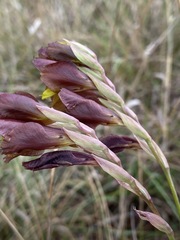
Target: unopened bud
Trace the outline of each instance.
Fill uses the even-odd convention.
[[[154,227],[170,236],[174,237],[173,231],[172,229],[166,221],[161,217],[155,214],[150,212],[142,211],[134,209],[140,218],[143,220],[149,221]]]
[[[100,71],[102,71],[102,67],[101,66],[97,60],[96,54],[91,50],[87,47],[79,43],[78,42],[65,40],[68,43],[72,50],[74,54],[80,62],[92,69]]]
[[[91,153],[95,154],[102,157],[106,157],[106,155],[105,153],[108,148],[102,143],[97,139],[90,137],[80,133],[75,132],[65,129],[64,130],[67,135],[75,144],[83,149],[88,152]]]
[[[119,94],[115,92],[112,88],[105,83],[103,81],[99,75],[99,74],[95,72],[90,69],[83,67],[79,67],[79,69],[89,77],[92,81],[98,90],[101,95],[108,100],[112,100],[110,101],[117,103],[121,105],[125,104],[124,103],[123,99],[119,96]]]
[[[132,118],[118,111],[118,113],[122,120],[125,126],[134,134],[146,140],[147,140],[151,139],[150,135],[147,132],[141,125]]]

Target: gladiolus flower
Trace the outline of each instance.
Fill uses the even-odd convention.
[[[17,127],[21,126],[23,122],[21,121],[15,120],[9,119],[11,120],[7,119],[0,119],[0,136],[4,136],[5,135],[12,130]]]
[[[91,50],[85,46],[81,44],[74,41],[71,41],[66,40],[59,42],[55,42],[49,43],[47,47],[42,47],[38,52],[39,59],[40,58],[58,61],[69,61],[81,66],[86,66],[95,70],[97,70],[102,71],[102,67],[100,65],[97,60],[96,54]]]
[[[41,77],[42,82],[50,89],[54,92],[59,92],[61,88],[65,87],[73,91],[77,91],[89,89],[95,89],[95,87],[91,80],[87,77],[87,75],[80,71],[74,63],[70,62],[62,61],[58,62],[45,59],[37,58],[33,60],[33,63],[38,70],[40,71]]]
[[[44,106],[44,105],[39,103],[34,97],[29,94],[24,93],[24,95],[20,94],[2,93],[0,93],[0,119],[13,119],[25,121],[47,122],[48,122],[48,119],[38,110],[37,106]]]
[[[49,152],[42,155],[40,158],[26,162],[23,162],[23,166],[27,169],[31,170],[36,171],[44,169],[57,168],[55,167],[64,166],[83,165],[98,165],[96,161],[93,159],[92,155],[87,153],[74,151],[67,150],[63,150],[61,151]]]
[[[112,135],[108,135],[110,136],[103,137],[100,139],[102,143],[106,145],[112,151],[116,153],[120,152],[126,149],[141,149],[141,148],[137,140],[133,138],[126,136]]]
[[[40,125],[40,124],[32,122],[28,122],[26,123],[19,123],[13,130],[5,132],[5,133],[2,138],[1,146],[1,150],[3,154],[7,155],[7,157],[5,157],[5,160],[10,160],[15,157],[13,156],[24,155],[29,155],[27,156],[33,155],[37,151],[54,148],[64,146],[73,145],[73,143],[68,137],[65,133],[63,129],[57,129]]]
[[[49,43],[47,47],[41,48],[38,52],[39,57],[44,59],[48,59],[58,61],[73,61],[77,62],[78,60],[74,54],[70,46],[65,43],[65,44],[57,42],[52,42],[54,43]]]
[[[73,116],[82,122],[92,127],[96,127],[99,124],[105,124],[103,125],[112,124],[119,124],[122,122],[121,121],[114,112],[101,105],[90,99],[83,98],[83,97],[64,88],[60,91],[59,96],[62,102],[65,106],[67,110],[68,114],[72,115]]]
[[[90,89],[96,90],[97,86],[94,85],[94,81],[88,76],[88,74],[84,73],[85,69],[89,69],[96,72],[99,81],[102,81],[110,87],[110,88],[115,89],[113,84],[106,76],[103,68],[99,62],[98,62],[96,54],[88,48],[83,45],[73,41],[65,40],[61,42],[57,42],[49,43],[47,47],[41,48],[38,52],[38,57],[33,60],[33,63],[40,72],[42,81],[47,87],[46,91],[43,93],[42,97],[45,98],[56,96],[56,93],[60,91],[61,88],[67,88],[74,92],[79,92],[86,91]],[[53,106],[56,104],[53,97]],[[97,91],[97,95],[96,99],[100,95]]]

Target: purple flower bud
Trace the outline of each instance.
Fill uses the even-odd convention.
[[[78,60],[74,54],[70,46],[65,43],[53,42],[54,43],[49,43],[47,47],[41,48],[38,52],[39,57],[42,58],[54,60],[59,61],[76,61]]]
[[[8,155],[8,160],[13,158],[9,158],[10,154],[21,155],[31,155],[31,151],[33,156],[34,154],[34,150],[36,151],[54,148],[58,147],[63,146],[73,145],[73,142],[70,140],[62,129],[57,129],[40,125],[40,124],[32,122],[28,122],[26,123],[22,123],[20,124],[10,131],[6,132],[7,133],[3,135],[3,137],[1,145],[1,150],[3,154]]]
[[[172,237],[173,237],[174,233],[173,235],[173,231],[172,229],[169,225],[164,219],[159,216],[155,214],[150,212],[142,211],[134,209],[140,218],[143,220],[149,221],[154,227]]]
[[[90,89],[95,89],[95,87],[91,80],[87,77],[87,75],[81,72],[74,63],[70,62],[63,61],[57,62],[45,59],[37,58],[33,60],[33,62],[36,68],[40,71],[41,75],[41,79],[44,84],[50,89],[55,92],[59,92],[61,88],[65,87],[69,89],[74,91]]]
[[[35,58],[33,61],[33,63],[37,69],[41,72],[42,70],[43,72],[45,68],[49,65],[57,63],[57,61],[45,59],[39,58]]]
[[[121,121],[120,120],[114,112],[108,109],[94,101],[93,100],[84,98],[81,96],[68,90],[63,88],[60,92],[59,96],[62,102],[65,106],[66,108],[68,113],[87,125],[92,126],[90,127],[95,127],[99,124],[105,124],[103,125],[112,124],[117,124]]]
[[[87,99],[93,100],[94,101],[100,104],[102,103],[99,101],[99,97],[103,98],[99,95],[99,94],[97,90],[93,89],[92,90],[90,89],[91,90],[86,90],[78,92],[78,96],[79,95]],[[66,112],[66,110],[64,105],[57,94],[56,94],[50,99],[52,100],[51,105],[54,108],[60,111],[62,111]]]
[[[110,136],[103,137],[100,139],[102,143],[103,143],[112,151],[116,153],[120,152],[126,149],[141,149],[141,148],[137,140],[133,138],[126,136],[112,135],[108,135]]]
[[[87,153],[74,151],[64,150],[61,151],[49,152],[42,155],[40,158],[26,162],[23,162],[23,166],[27,169],[31,170],[36,171],[44,169],[57,168],[55,167],[64,166],[83,165],[98,165],[94,159],[93,159],[92,155]]]
[[[21,121],[14,120],[10,119],[11,120],[7,119],[0,119],[0,136],[3,136],[15,128],[21,126],[23,122]]]
[[[42,104],[38,103],[38,102],[34,97],[29,94],[23,94],[0,93],[0,119],[15,119],[17,120],[28,121],[45,122],[47,121],[47,119],[37,108],[38,104],[40,106],[45,106]]]

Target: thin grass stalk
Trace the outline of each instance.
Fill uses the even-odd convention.
[[[137,153],[138,163],[138,181],[143,184],[144,183],[143,174],[143,167],[144,169],[143,163],[141,157],[141,152],[139,152]],[[141,198],[139,201],[139,208],[140,210],[143,209],[144,204]]]
[[[104,221],[102,221],[108,235],[108,239],[111,240],[113,240],[112,229],[110,218],[111,220],[111,218],[109,210],[107,200],[106,202],[106,197],[102,186],[100,181],[99,178],[96,178],[95,180],[97,187],[98,192],[101,199],[102,207],[104,209],[104,213],[106,217],[106,218],[102,220]]]
[[[17,228],[15,226],[7,216],[2,210],[1,208],[0,210],[0,214],[5,221],[6,221],[13,231],[19,240],[25,240],[19,232]]]
[[[171,84],[172,79],[171,78],[172,73],[173,55],[173,29],[172,31],[167,33],[167,48],[166,65],[166,69],[165,78],[163,82],[164,83],[163,100],[163,121],[162,125],[163,141],[164,149],[165,151],[167,147],[168,131],[168,114],[170,106],[169,105],[170,96]],[[167,0],[166,1],[166,15],[168,28],[171,26],[172,22],[172,6],[171,1]]]
[[[49,192],[48,207],[48,221],[47,236],[47,240],[50,240],[51,238],[51,221],[52,205],[52,197],[53,187],[55,172],[55,168],[53,168],[52,170],[51,168],[50,177]]]
[[[94,180],[92,176],[91,181],[94,186],[94,195],[96,200],[97,196],[100,200],[100,204],[101,212],[103,219],[102,218],[103,228],[104,228],[109,240],[113,240],[112,231],[112,227],[110,223],[108,223],[107,219],[110,219],[110,214],[108,206],[106,200],[105,196],[101,183],[98,178],[94,178]],[[88,167],[88,168],[92,170],[92,167]]]
[[[19,175],[20,180],[22,184],[22,187],[24,191],[25,195],[27,199],[27,201],[31,209],[32,219],[35,220],[36,224],[34,224],[34,228],[36,232],[37,230],[37,236],[35,233],[34,238],[36,235],[37,239],[40,238],[40,239],[43,238],[43,234],[41,225],[40,224],[39,218],[35,208],[34,203],[30,194],[30,190],[29,190],[25,180],[25,178],[21,171],[20,172],[20,168],[19,165],[16,165],[16,168]]]
[[[171,176],[170,169],[167,169],[167,171],[165,173],[167,180],[171,189],[172,194],[176,205],[178,212],[178,216],[180,221],[180,205],[178,197],[173,181]]]
[[[120,196],[119,203],[119,211],[121,214],[119,216],[118,230],[116,235],[116,239],[118,239],[122,238],[124,234],[123,233],[125,225],[127,221],[127,214],[125,213],[129,212],[127,210],[128,201],[127,203],[127,191],[123,188],[119,188],[119,198]]]
[[[96,215],[99,211],[100,212],[102,217],[104,217],[105,213],[104,212],[103,207],[101,203],[101,201],[99,201],[100,196],[99,195],[99,191],[98,193],[97,187],[94,180],[93,181],[93,177],[91,173],[90,175],[89,168],[86,168],[87,172],[86,174],[88,175],[88,183],[93,195],[94,203],[95,207],[94,208]],[[103,239],[103,229],[100,227],[98,227],[97,230],[98,239]]]
[[[135,221],[135,214],[132,207],[131,206],[130,219],[131,230],[132,238],[134,240],[138,240],[137,237],[137,232],[136,228],[135,224],[136,226]]]

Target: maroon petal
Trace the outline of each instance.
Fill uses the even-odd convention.
[[[172,229],[169,225],[163,218],[156,214],[150,212],[138,210],[134,209],[138,215],[142,220],[149,221],[154,227],[163,232],[167,234],[168,235],[168,239],[175,239],[174,237],[174,233]]]
[[[137,140],[133,138],[126,136],[113,135],[109,135],[109,136],[104,137],[100,139],[102,143],[103,143],[114,152],[117,153],[122,151],[126,149],[141,149],[141,148]]]
[[[97,90],[93,90],[89,89],[91,90],[84,90],[79,92],[78,90],[78,95],[79,95],[86,98],[86,99],[90,99],[100,104],[101,104],[101,103],[98,98],[100,97],[102,98],[99,94]],[[55,94],[51,99],[51,107],[52,107],[58,110],[65,112],[66,110],[65,106],[64,105],[60,99],[58,95],[59,94]]]
[[[21,91],[17,91],[13,94],[20,95],[30,98],[36,102],[38,103],[38,100],[35,98],[37,97],[35,97],[31,94],[27,92]]]
[[[29,122],[28,123],[24,123],[21,125],[17,127],[3,137],[3,140],[1,145],[2,153],[5,154],[13,154],[17,153],[21,156],[21,153],[27,152],[30,150],[43,150],[60,146],[64,146],[72,144],[72,141],[67,137],[62,129],[57,129],[43,126],[37,123]]]
[[[57,62],[50,64],[45,65],[45,62],[50,60],[42,59],[35,59],[34,61],[34,65],[40,70],[41,74],[41,79],[49,89],[53,90],[51,91],[59,92],[61,88],[66,87],[75,91],[79,89],[95,89],[94,85],[90,79],[83,73],[79,70],[78,69],[76,65],[71,62]]]
[[[55,168],[61,166],[83,165],[98,165],[91,155],[91,154],[86,153],[82,152],[72,151],[65,150],[63,151],[59,151],[51,152],[43,154],[40,158],[26,162],[23,162],[23,166],[27,169],[31,170],[36,171],[40,170],[45,169]]]
[[[40,58],[36,58],[32,61],[34,65],[39,71],[43,71],[45,68],[47,66],[51,64],[57,63],[56,62],[56,61],[45,59]]]
[[[1,119],[0,120],[0,136],[5,137],[3,136],[7,136],[10,132],[16,128],[22,127],[24,123],[25,122],[15,120]],[[26,156],[37,156],[42,154],[44,152],[40,150],[28,150],[26,149],[21,151],[21,155]],[[5,162],[8,162],[14,158],[20,155],[19,153],[7,153],[4,157]],[[5,144],[0,143],[0,150],[3,154],[3,151],[2,146]],[[2,138],[2,142],[4,141],[4,138]]]
[[[87,99],[93,100],[94,101],[100,104],[102,103],[99,101],[99,98],[103,98],[100,94],[97,89],[89,89],[91,90],[86,90],[78,92],[78,96],[79,95]]]
[[[61,100],[67,109],[67,112],[71,115],[75,117],[82,122],[88,125],[93,126],[91,125],[106,124],[116,124],[119,122],[119,118],[117,117],[115,113],[94,101],[90,99],[87,99],[81,96],[66,89],[62,89],[59,94],[59,96]]]
[[[38,52],[39,57],[41,58],[50,59],[58,61],[77,61],[77,59],[70,47],[69,45],[63,44],[56,42],[52,42],[54,43],[49,43],[47,47],[41,48]]]
[[[4,119],[0,119],[0,136],[3,136],[15,128],[23,124],[23,122],[21,121],[14,120]]]
[[[43,121],[47,120],[45,116],[38,110],[36,106],[38,105],[42,105],[32,98],[32,94],[30,98],[29,94],[25,96],[24,92],[22,96],[22,94],[0,93],[0,119],[13,119],[25,121],[31,121],[29,120],[38,121]]]

